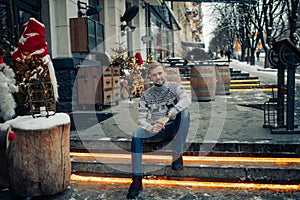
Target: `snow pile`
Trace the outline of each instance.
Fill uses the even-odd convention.
[[[12,120],[7,121],[5,124],[10,126],[14,129],[31,130],[42,130],[49,129],[56,126],[63,125],[70,123],[70,118],[68,114],[64,113],[55,113],[57,114],[47,117],[48,118],[44,117],[34,118],[30,115],[23,116],[19,116],[16,118]]]

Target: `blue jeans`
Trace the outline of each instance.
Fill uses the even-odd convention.
[[[142,155],[145,142],[160,142],[169,141],[172,143],[172,147],[173,153],[181,155],[184,150],[184,146],[189,129],[190,121],[190,112],[186,109],[176,115],[176,119],[168,122],[163,130],[155,134],[149,132],[142,128],[138,128],[134,133],[131,144],[132,162],[132,172],[133,176],[143,176],[142,167]]]

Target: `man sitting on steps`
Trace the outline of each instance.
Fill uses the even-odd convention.
[[[188,132],[190,123],[190,114],[187,108],[190,106],[191,102],[189,95],[185,91],[184,87],[179,82],[170,82],[166,81],[167,75],[164,67],[161,63],[156,62],[149,64],[150,79],[153,81],[154,85],[142,94],[138,107],[139,112],[138,117],[139,128],[134,133],[131,144],[132,162],[132,172],[133,178],[127,196],[128,199],[135,199],[139,194],[142,189],[142,180],[143,176],[142,167],[142,155],[144,142],[158,142],[171,141],[173,152],[172,170],[179,170],[183,169],[183,164],[182,155],[184,146]]]

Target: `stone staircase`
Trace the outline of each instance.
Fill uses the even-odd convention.
[[[230,92],[234,92],[247,91],[256,89],[265,90],[272,90],[273,87],[274,89],[274,85],[261,85],[259,78],[260,77],[252,76],[247,72],[243,72],[240,70],[238,70],[230,68],[230,74],[231,78],[230,85]],[[186,79],[185,79],[181,81],[182,84],[185,88],[187,92],[191,92],[190,80]]]
[[[230,91],[233,92],[246,91],[255,89],[268,90],[273,90],[271,89],[275,87],[272,85],[262,85],[261,86],[259,78],[251,76],[248,72],[243,72],[240,70],[238,70],[230,68],[231,81],[230,84]]]
[[[144,149],[143,164],[144,174],[147,179],[163,179],[179,181],[189,180],[211,182],[242,183],[265,184],[281,184],[286,185],[295,184],[300,191],[299,181],[300,183],[300,146],[296,143],[261,143],[241,142],[236,141],[232,142],[211,142],[199,143],[195,142],[186,144],[186,150],[183,155],[184,165],[184,169],[180,171],[175,171],[171,170],[171,161],[170,150],[162,150],[165,144],[150,143],[146,143]],[[79,175],[124,178],[131,178],[131,169],[130,140],[126,139],[113,139],[103,138],[103,140],[88,140],[72,139],[70,144],[71,148],[72,172],[75,175]],[[246,89],[256,89],[261,87],[258,77],[251,77],[249,73],[245,73],[240,71],[231,69],[231,91],[242,91]],[[186,80],[181,80],[182,84],[189,93],[191,90],[190,81]]]
[[[184,170],[180,171],[175,171],[171,170],[171,157],[168,150],[161,150],[162,144],[149,143],[145,144],[145,153],[143,158],[145,177],[169,179],[181,181],[182,180],[191,180],[215,182],[255,183],[278,184],[298,184],[300,180],[300,161],[299,156],[300,148],[298,144],[262,144],[240,143],[189,143],[183,157],[184,163]],[[131,168],[130,141],[104,141],[106,140],[91,141],[71,140],[71,148],[72,174],[114,177],[131,177]],[[119,151],[115,150],[117,145]]]

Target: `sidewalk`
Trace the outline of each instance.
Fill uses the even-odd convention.
[[[193,102],[190,108],[191,114],[191,125],[188,138],[188,142],[203,142],[207,141],[222,142],[232,142],[271,143],[300,143],[300,134],[292,134],[278,135],[270,134],[269,128],[263,128],[264,120],[263,104],[272,97],[272,92],[267,91],[258,90],[239,92],[233,92],[229,95],[217,95],[214,101],[206,102]],[[132,132],[137,128],[137,105],[140,98],[133,98],[131,101],[127,99],[121,101],[119,105],[105,109],[99,113],[113,113],[113,116],[86,130],[79,133],[72,132],[71,138],[85,140],[130,140]],[[276,84],[277,75],[277,71],[264,71],[262,66],[251,66],[245,63],[233,60],[230,65],[233,69],[239,69],[246,72],[250,72],[250,76],[258,76],[261,84]],[[295,114],[295,123],[299,123],[299,113]]]
[[[229,189],[215,189],[207,187],[201,188],[202,187],[195,188],[187,186],[178,187],[153,185],[144,185],[143,190],[137,200],[232,200],[243,199],[248,200],[252,199],[267,200],[294,200],[300,198],[300,191],[260,190],[251,190]],[[54,195],[29,198],[21,197],[16,197],[9,193],[9,191],[0,191],[0,199],[3,200],[125,200],[129,185],[130,184],[120,184],[116,185],[112,184],[97,184],[92,182],[86,183],[81,183],[71,182],[70,186],[64,191]]]

